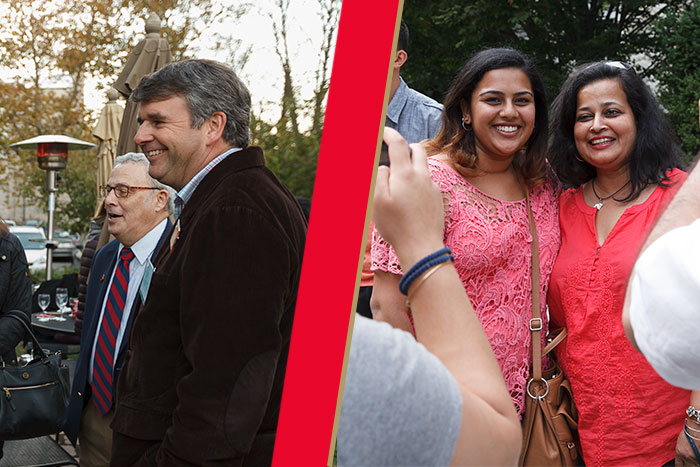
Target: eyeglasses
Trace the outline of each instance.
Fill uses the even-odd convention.
[[[124,198],[128,197],[131,193],[137,190],[157,190],[160,188],[154,187],[146,187],[130,186],[123,184],[116,184],[115,186],[105,185],[100,186],[100,192],[102,196],[106,198],[109,193],[113,190],[117,198]]]

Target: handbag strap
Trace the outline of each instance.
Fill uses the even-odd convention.
[[[542,357],[541,336],[541,332],[543,325],[541,317],[540,300],[540,279],[539,256],[538,237],[530,203],[529,190],[527,185],[523,184],[525,195],[529,221],[529,226],[532,239],[531,246],[531,267],[532,307],[532,318],[529,323],[529,328],[531,332],[532,362],[532,374],[534,380],[542,380],[542,368],[541,363]]]
[[[39,355],[42,359],[46,357],[46,351],[42,348],[40,343],[28,324],[26,318],[26,314],[19,310],[9,310],[4,316],[12,318],[18,321],[22,324],[26,331],[31,337],[33,343],[34,355],[40,354]]]
[[[551,338],[547,345],[544,348],[542,352],[544,356],[548,355],[568,334],[567,328],[564,327],[549,333],[548,338],[557,333],[555,337]]]

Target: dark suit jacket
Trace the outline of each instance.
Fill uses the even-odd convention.
[[[91,267],[86,297],[86,303],[82,330],[80,351],[75,371],[69,404],[64,415],[63,426],[65,433],[74,445],[76,444],[82,411],[91,394],[91,386],[88,381],[90,361],[102,305],[110,284],[110,278],[115,267],[119,245],[118,240],[113,240],[96,252]],[[113,380],[117,382],[122,365],[131,325],[135,312],[140,305],[140,298],[137,293],[125,330],[125,336],[121,343],[116,359]],[[165,229],[153,251],[157,251],[159,247],[168,236],[172,223],[167,219]]]
[[[112,466],[203,466],[270,465],[275,437],[305,239],[306,225],[301,209],[294,197],[265,166],[261,148],[248,148],[228,156],[203,179],[184,208],[179,220],[181,232],[172,250],[166,241],[155,258],[156,267],[147,299],[134,319],[128,352],[118,384],[118,401],[112,426],[114,434]]]

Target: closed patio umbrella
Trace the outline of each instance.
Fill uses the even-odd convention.
[[[97,170],[97,200],[95,216],[99,215],[103,201],[98,187],[106,184],[109,178],[117,152],[117,146],[124,109],[117,103],[118,95],[116,89],[110,88],[107,92],[108,102],[102,110],[99,120],[92,133],[93,136],[99,140],[99,146],[97,156],[98,167]]]
[[[124,110],[117,148],[117,156],[130,152],[140,152],[138,146],[134,143],[133,138],[138,128],[137,117],[137,105],[127,99],[138,85],[144,76],[158,70],[172,61],[170,47],[166,39],[160,37],[161,23],[157,14],[151,13],[145,24],[146,37],[138,43],[131,53],[115,84],[114,88],[128,100]]]

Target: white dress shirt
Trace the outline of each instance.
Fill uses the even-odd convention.
[[[126,324],[129,318],[133,304],[136,299],[144,274],[147,264],[152,255],[157,244],[165,229],[167,222],[166,218],[155,227],[130,247],[135,256],[130,263],[129,270],[129,279],[126,299],[120,326],[116,340],[113,367],[117,360],[116,356],[118,353],[121,343],[124,338]],[[115,266],[110,277],[109,286],[105,295],[102,305],[97,329],[93,343],[89,371],[89,380],[91,384],[93,380],[94,352],[97,341],[111,285],[116,269],[116,261]],[[117,262],[125,246],[121,243],[116,253]]]

